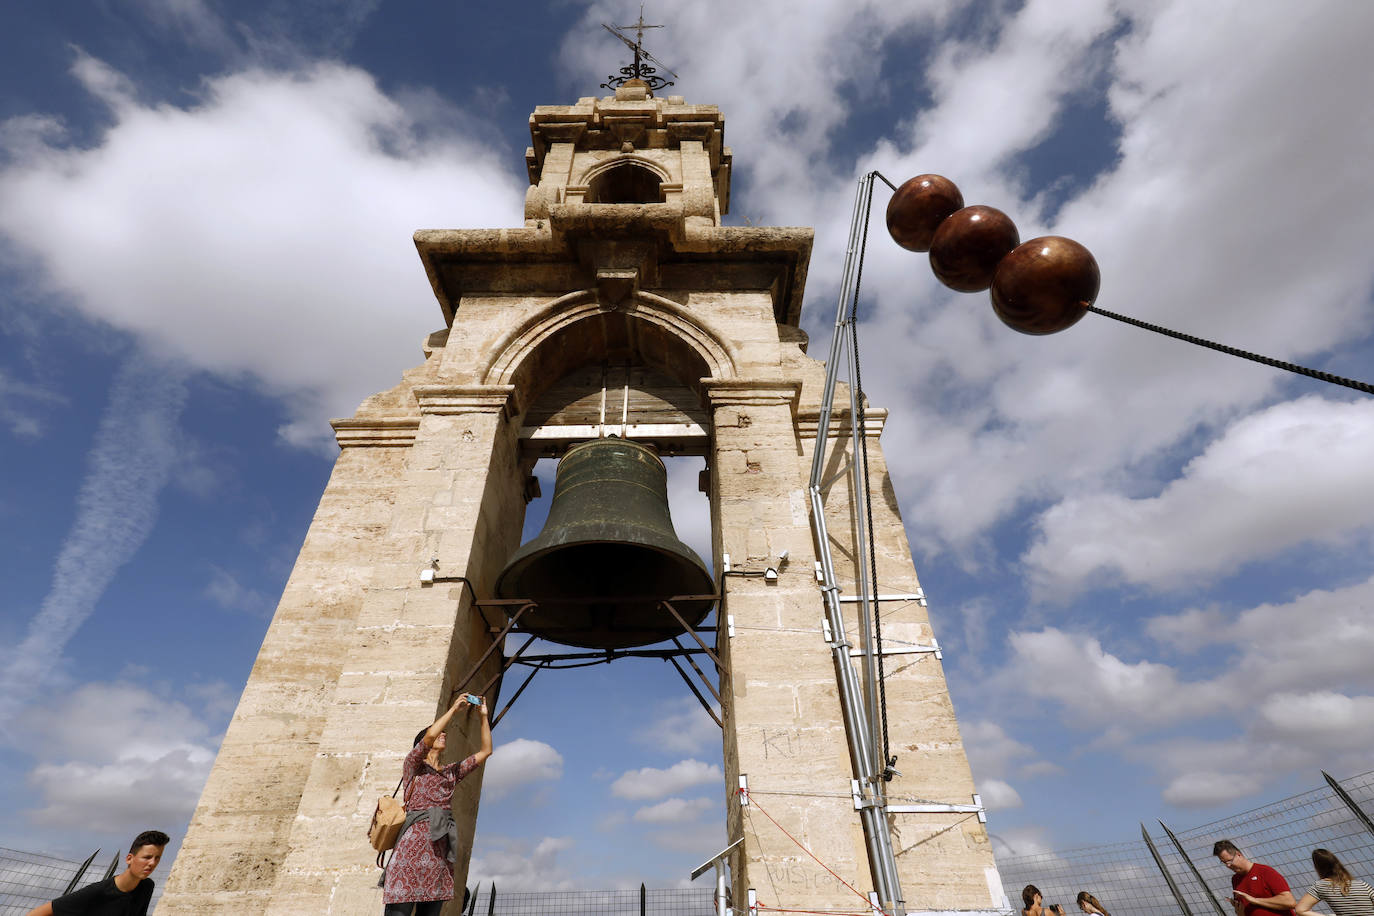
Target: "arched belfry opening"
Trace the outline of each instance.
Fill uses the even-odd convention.
[[[735,372],[728,349],[717,337],[683,315],[679,305],[631,295],[617,300],[610,308],[595,291],[583,291],[551,305],[503,342],[503,351],[486,372],[486,381],[513,384],[524,406],[523,428],[567,426],[567,418],[556,413],[575,392],[583,398],[591,388],[613,383],[605,368],[617,365],[630,373],[619,378],[646,399],[672,402],[679,410],[691,410],[702,420],[708,401],[704,385],[709,378],[727,377]],[[706,428],[698,429],[697,451],[704,454]],[[637,398],[634,409],[642,409]]]
[[[659,175],[651,169],[632,161],[627,161],[615,165],[596,174],[588,183],[584,199],[585,203],[630,204],[646,204],[663,202],[662,180]]]
[[[570,651],[669,656],[721,727],[720,818],[729,849],[703,848],[693,860],[727,867],[736,913],[761,897],[780,910],[983,911],[1006,906],[880,442],[885,410],[842,408],[831,418],[826,364],[809,356],[800,318],[813,234],[807,227],[727,227],[732,159],[718,108],[653,96],[646,80],[630,79],[608,96],[534,111],[523,225],[497,230],[423,229],[413,238],[445,325],[423,342],[423,361],[334,425],[340,453],[159,903],[159,916],[381,912],[374,855],[364,839],[377,796],[390,793],[416,730],[460,692],[486,692],[499,708],[525,690],[509,676],[533,643],[564,640]],[[532,551],[525,507],[540,496],[536,465],[594,454],[591,478],[615,492],[655,491],[672,461],[703,462],[695,481],[711,527],[706,555],[669,561],[701,572],[668,585],[666,573],[641,577],[612,603],[561,586],[569,572],[527,580],[511,572]],[[575,510],[555,525],[576,541],[588,516],[603,512],[609,529],[631,518],[634,546],[671,554],[678,549],[644,528],[672,528],[626,498],[584,499],[581,479],[560,482]],[[453,805],[457,886],[466,875],[481,792],[481,770],[460,784]],[[847,489],[859,448],[869,480],[889,498],[873,500],[871,554],[850,543],[860,503]],[[845,697],[880,695],[899,766],[874,767],[872,728]],[[835,608],[881,616],[887,647],[843,626]],[[894,657],[880,691],[852,662]],[[832,460],[818,483],[807,473],[820,438]],[[871,560],[876,596],[858,589]],[[448,742],[459,753],[466,737],[455,727]]]

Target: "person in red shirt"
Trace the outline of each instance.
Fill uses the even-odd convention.
[[[1286,880],[1275,870],[1268,866],[1248,860],[1231,840],[1219,840],[1214,844],[1213,853],[1232,874],[1233,896],[1231,900],[1238,916],[1265,916],[1272,912],[1293,916],[1296,901]]]

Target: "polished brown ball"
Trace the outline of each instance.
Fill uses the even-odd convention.
[[[995,313],[1009,327],[1026,334],[1045,335],[1064,330],[1078,321],[1095,300],[1100,286],[1100,272],[1095,258],[1082,244],[1064,237],[1048,236],[1030,240],[1020,245],[1003,259],[997,269],[991,288],[991,299]]]
[[[923,252],[929,249],[932,237],[940,223],[963,206],[962,194],[954,183],[941,175],[925,174],[910,179],[899,187],[889,202],[886,213],[886,220],[889,233],[900,246],[912,251]]]
[[[1019,234],[1013,221],[1003,212],[991,207],[976,205],[957,210],[940,224],[931,240],[929,257],[932,269],[939,281],[960,292],[975,292],[989,288],[1000,260],[1015,248],[1019,241]]]

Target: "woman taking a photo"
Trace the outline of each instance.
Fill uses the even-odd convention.
[[[481,749],[460,762],[442,765],[441,758],[447,743],[445,730],[460,707],[474,708],[466,694],[460,694],[448,710],[426,729],[421,730],[403,764],[406,818],[385,874],[384,916],[439,916],[444,903],[455,895],[453,870],[456,859],[457,831],[451,812],[453,795],[459,782],[484,763],[493,751],[487,705],[482,698],[475,698],[480,711]]]
[[[1320,880],[1310,886],[1296,905],[1297,916],[1311,916],[1313,906],[1320,900],[1325,902],[1336,916],[1374,916],[1374,889],[1364,880],[1354,879],[1335,855],[1326,849],[1318,848],[1313,851],[1311,856],[1314,868]]]

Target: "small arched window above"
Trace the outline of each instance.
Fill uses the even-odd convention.
[[[585,203],[620,203],[641,204],[662,202],[663,198],[661,186],[662,181],[658,174],[646,167],[630,162],[625,162],[601,172],[590,181],[584,199]]]

